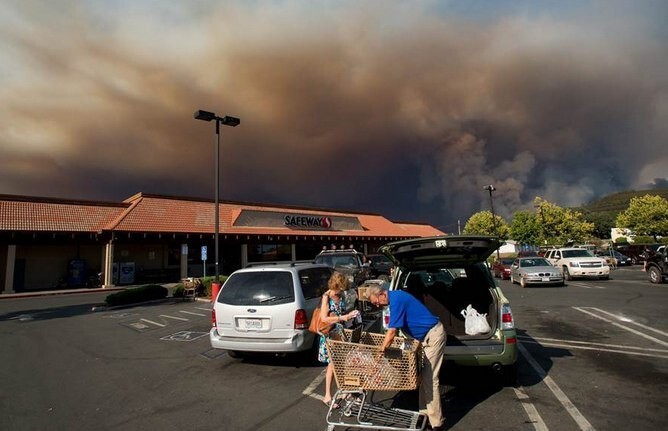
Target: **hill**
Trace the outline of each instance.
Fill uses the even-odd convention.
[[[579,207],[572,209],[582,213],[585,219],[595,224],[595,230],[594,234],[599,238],[610,238],[611,228],[615,227],[615,222],[618,214],[628,208],[631,198],[642,196],[648,194],[660,196],[668,200],[668,188],[657,189],[636,191],[627,191],[615,193],[601,198]]]
[[[617,214],[627,209],[630,202],[631,198],[641,196],[648,194],[661,196],[665,199],[668,199],[668,188],[661,189],[657,189],[636,191],[627,191],[615,193],[601,198],[575,209],[584,213],[614,212]]]

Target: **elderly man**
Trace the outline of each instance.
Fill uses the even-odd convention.
[[[445,430],[439,388],[439,374],[444,355],[444,351],[446,343],[446,333],[439,319],[430,312],[425,305],[408,292],[399,290],[389,291],[379,284],[370,287],[368,293],[369,301],[376,306],[389,306],[390,316],[388,327],[381,349],[384,350],[391,345],[398,329],[421,342],[426,360],[423,367],[419,395],[420,408],[426,407],[426,413],[433,430]]]

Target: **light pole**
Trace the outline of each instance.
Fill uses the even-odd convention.
[[[493,197],[492,193],[497,190],[496,189],[493,185],[489,184],[491,185],[485,185],[483,189],[488,191],[489,192],[490,200],[490,205],[491,209],[492,217],[494,232],[498,239],[498,233],[497,226],[494,209],[493,204]],[[497,247],[497,259],[501,258],[500,257],[499,249]]]
[[[241,123],[239,118],[229,116],[219,117],[215,113],[202,110],[199,110],[194,113],[194,119],[205,121],[216,120],[216,144],[215,167],[215,208],[214,212],[215,232],[215,281],[214,279],[215,287],[212,283],[212,300],[215,300],[215,295],[220,287],[219,251],[219,199],[220,177],[220,171],[219,167],[220,161],[220,124],[232,127],[238,126]]]

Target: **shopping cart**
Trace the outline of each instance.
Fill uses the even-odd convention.
[[[334,374],[338,388],[327,414],[328,431],[333,431],[336,426],[351,428],[397,431],[423,430],[427,422],[426,415],[413,411],[389,407],[372,402],[370,394],[374,391],[410,391],[418,388],[422,358],[422,352],[418,341],[396,337],[385,355],[378,350],[384,339],[384,334],[368,333],[359,333],[361,328],[356,331],[345,329],[339,339],[329,337],[326,342],[330,360],[334,367]],[[334,409],[335,403],[340,408]]]

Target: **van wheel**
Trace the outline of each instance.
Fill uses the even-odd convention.
[[[565,266],[563,266],[562,269],[563,269],[564,279],[567,281],[571,281],[572,279],[572,277],[567,267]]]
[[[238,351],[233,351],[231,350],[226,352],[231,358],[238,359],[243,357],[242,353]]]

